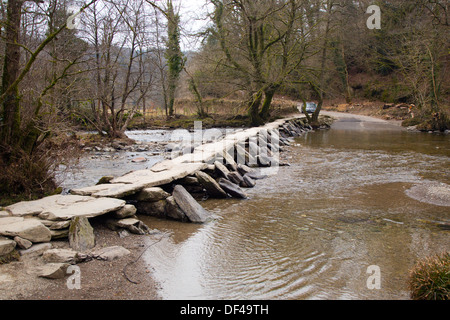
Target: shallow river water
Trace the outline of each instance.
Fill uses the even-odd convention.
[[[432,182],[450,184],[450,136],[407,132],[395,125],[363,121],[349,116],[337,121],[329,131],[319,131],[297,138],[288,152],[290,167],[280,167],[276,174],[258,182],[255,188],[246,190],[250,198],[246,200],[207,200],[201,204],[217,216],[215,220],[203,225],[194,225],[141,217],[149,226],[164,232],[159,242],[151,244],[143,257],[160,287],[159,294],[165,299],[409,299],[407,280],[409,270],[419,258],[450,249],[450,231],[431,222],[438,221],[449,223],[450,207],[418,201],[407,195],[407,190],[417,184]],[[369,266],[377,266],[381,288],[371,289],[367,281],[374,273],[368,273]]]

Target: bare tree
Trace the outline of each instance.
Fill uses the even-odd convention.
[[[240,84],[248,94],[248,112],[252,124],[257,125],[267,120],[270,113],[270,105],[275,94],[285,82],[288,77],[296,70],[305,58],[305,50],[308,46],[308,37],[299,33],[299,26],[302,22],[302,10],[303,2],[297,0],[275,1],[270,0],[260,1],[256,3],[252,1],[230,1],[210,0],[215,9],[212,16],[214,24],[212,32],[219,44],[223,57],[220,61],[223,67],[231,70],[235,77],[240,78]]]
[[[146,77],[148,56],[150,51],[149,45],[146,40],[148,13],[142,0],[104,1],[103,6],[93,6],[90,11],[90,20],[86,28],[86,37],[93,47],[95,59],[93,60],[95,85],[95,99],[91,101],[91,107],[93,118],[89,120],[97,129],[101,133],[105,132],[110,138],[126,138],[125,132],[131,120],[139,109],[139,105],[144,99],[151,85],[151,81]]]

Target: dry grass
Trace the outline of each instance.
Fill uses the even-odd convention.
[[[410,272],[409,283],[411,294],[411,298],[415,300],[450,300],[450,255],[449,251],[444,253],[425,258],[419,261]]]

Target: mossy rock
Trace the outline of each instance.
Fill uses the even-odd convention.
[[[95,237],[93,229],[86,217],[76,217],[72,219],[69,229],[69,235],[68,235],[70,247],[77,251],[84,252],[89,250],[95,247]]]
[[[20,255],[17,250],[13,250],[13,251],[5,255],[1,256],[0,257],[0,265],[9,263],[15,261],[19,261],[20,259]]]

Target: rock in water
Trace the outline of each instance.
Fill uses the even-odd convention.
[[[206,173],[200,171],[196,173],[196,176],[201,184],[206,190],[208,194],[212,197],[217,198],[226,198],[227,194],[211,176]]]
[[[240,185],[245,182],[244,181],[243,177],[241,176],[239,172],[235,171],[236,172],[230,172],[228,176],[228,180],[229,180],[235,184],[238,185]]]
[[[239,186],[235,184],[230,181],[223,178],[219,179],[219,185],[229,194],[233,197],[238,198],[245,199],[249,197],[242,191],[242,190]]]
[[[188,219],[184,212],[180,209],[172,195],[165,200],[167,201],[165,209],[166,213],[166,216],[170,218],[175,220],[184,222],[188,220]]]
[[[175,201],[183,212],[184,212],[191,222],[196,223],[203,223],[207,221],[212,215],[200,205],[187,191],[184,187],[180,185],[176,185],[173,192],[173,196]]]
[[[230,172],[226,166],[218,161],[214,161],[216,162],[214,163],[216,171],[220,174],[220,176],[226,179],[228,179],[228,175]]]
[[[72,219],[69,230],[69,243],[71,248],[76,251],[85,252],[95,247],[95,237],[92,226],[90,224],[87,218],[83,217],[76,217]]]
[[[239,185],[242,187],[247,188],[251,188],[255,187],[256,183],[254,180],[247,175],[244,175],[243,178],[244,182]]]

